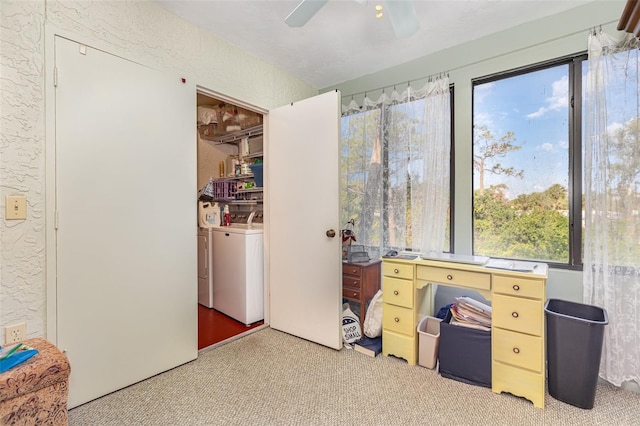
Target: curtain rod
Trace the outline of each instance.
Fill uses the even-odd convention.
[[[341,96],[342,99],[364,94],[366,98],[367,92],[373,92],[384,89],[393,87],[406,84],[410,87],[411,81],[430,79],[435,76],[449,75],[450,72],[459,70],[471,66],[495,59],[507,55],[515,53],[549,43],[587,31],[590,34],[598,25],[594,26],[590,26],[577,31],[534,44],[487,58],[465,64],[460,65],[447,71],[416,78],[408,81],[396,83],[380,87]],[[607,25],[618,22],[617,19],[599,24],[600,29],[601,31],[603,25]]]
[[[411,87],[411,81],[416,81],[428,79],[429,82],[441,78],[446,75],[448,78],[449,72],[447,71],[416,78],[412,80],[408,80],[406,81],[371,89],[347,95],[343,95],[342,98],[354,97],[354,96],[362,94],[366,96],[367,92],[374,92],[380,90],[384,91],[385,89],[393,87],[394,90],[396,90],[396,86],[401,85],[407,85],[407,87]]]

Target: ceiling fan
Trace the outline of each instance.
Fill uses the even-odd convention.
[[[419,23],[412,0],[384,0],[385,8],[391,22],[394,32],[398,38],[403,38],[408,37],[415,33],[419,27]],[[302,27],[326,4],[328,0],[301,0],[294,10],[285,18],[285,22],[291,27]],[[363,5],[368,0],[354,0]],[[379,6],[375,9],[380,13]]]

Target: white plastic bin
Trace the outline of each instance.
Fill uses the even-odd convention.
[[[429,316],[425,316],[418,324],[417,331],[419,335],[418,364],[421,366],[431,369],[435,368],[437,360],[440,331],[440,327],[441,319]]]

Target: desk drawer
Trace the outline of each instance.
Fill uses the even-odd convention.
[[[514,277],[494,275],[493,282],[493,292],[498,293],[515,296],[533,298],[542,300],[544,297],[544,280],[538,279],[531,279],[519,277]]]
[[[525,333],[537,336],[542,336],[542,328],[544,325],[542,301],[494,294],[492,304],[492,318],[493,326],[506,329]]]
[[[385,302],[383,305],[383,329],[400,333],[410,336],[413,336],[415,330],[413,310],[392,305]]]
[[[343,275],[342,280],[343,287],[349,287],[358,289],[361,288],[361,280],[362,279],[347,275]]]
[[[413,281],[393,278],[389,277],[385,277],[383,283],[383,299],[384,303],[387,303],[408,308],[413,308]]]
[[[493,328],[493,359],[504,363],[523,368],[539,373],[542,372],[543,348],[542,341],[542,337],[513,332],[497,328]]]
[[[343,276],[351,276],[355,278],[361,278],[362,274],[362,267],[358,265],[348,264],[343,264],[342,269]]]
[[[342,293],[343,298],[352,299],[358,301],[360,301],[360,297],[361,293],[360,290],[356,290],[348,288],[343,288]]]
[[[413,280],[413,265],[409,264],[404,264],[385,261],[383,263],[383,275],[386,276],[401,278],[409,279]]]
[[[488,273],[466,271],[448,268],[443,268],[427,266],[417,266],[417,276],[419,280],[423,280],[432,283],[438,283],[454,285],[460,287],[473,288],[483,290],[491,290],[491,275]]]

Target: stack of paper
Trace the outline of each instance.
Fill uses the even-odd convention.
[[[458,326],[463,326],[488,331],[491,329],[491,321],[492,311],[490,306],[469,297],[458,297],[450,309],[451,313],[451,317],[450,324]]]

